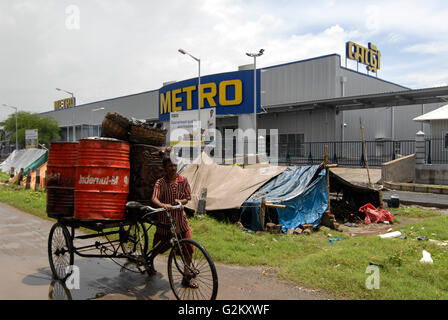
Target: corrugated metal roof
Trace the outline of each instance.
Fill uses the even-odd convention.
[[[415,121],[421,121],[440,120],[448,120],[448,104],[437,109],[422,115],[413,119]]]

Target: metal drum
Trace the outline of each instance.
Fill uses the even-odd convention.
[[[87,220],[121,220],[125,218],[125,206],[129,191],[129,185],[130,163],[129,159],[130,147],[128,142],[110,138],[88,138],[80,141],[78,159],[76,170],[75,195],[75,211],[74,215],[76,219]]]
[[[141,144],[131,145],[131,179],[129,197],[129,201],[138,201],[146,205],[152,205],[151,200],[154,187],[157,180],[163,176],[164,172],[162,161],[164,156],[169,156],[171,148],[169,147],[160,147]]]
[[[49,157],[47,165],[46,179],[47,199],[47,215],[54,218],[70,216],[74,216],[74,200],[75,178],[75,173],[79,144],[75,142],[57,142],[50,145]]]

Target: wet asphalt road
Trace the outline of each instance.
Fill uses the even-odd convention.
[[[23,300],[31,299],[44,300],[49,298],[49,293],[60,300],[69,298],[78,300],[91,299],[122,299],[171,300],[175,299],[170,287],[166,271],[166,259],[162,257],[156,257],[155,266],[159,273],[152,277],[124,270],[113,262],[107,259],[81,258],[75,255],[75,265],[80,269],[80,289],[66,290],[60,283],[52,281],[52,274],[49,266],[47,249],[48,235],[53,222],[20,211],[0,202],[0,300],[18,299]],[[311,300],[327,298],[312,291],[277,280],[273,275],[273,271],[257,267],[250,268],[217,264],[217,269],[219,282],[218,299],[225,300]],[[88,245],[93,241],[82,240]]]

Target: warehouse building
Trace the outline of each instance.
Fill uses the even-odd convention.
[[[421,130],[430,136],[429,125],[411,120],[443,105],[448,96],[448,87],[443,87],[412,90],[403,86],[342,66],[340,54],[333,54],[264,68],[256,69],[257,120],[256,125],[258,129],[274,129],[279,129],[280,157],[296,160],[320,158],[324,143],[330,144],[330,152],[333,159],[352,158],[354,164],[358,164],[360,148],[357,144],[355,153],[349,142],[361,142],[360,117],[363,123],[366,140],[376,144],[369,146],[368,156],[378,156],[380,161],[384,160],[381,156],[393,157],[411,152],[403,150],[404,145],[395,143],[399,141],[414,140],[416,132]],[[100,134],[102,121],[106,112],[117,112],[125,116],[152,121],[161,121],[169,128],[170,113],[176,111],[197,110],[198,95],[197,91],[198,77],[182,81],[165,83],[159,89],[44,113],[40,115],[56,118],[61,127],[61,141],[70,141]],[[206,108],[216,108],[216,128],[223,133],[225,129],[244,129],[253,128],[254,92],[254,74],[253,65],[245,65],[232,72],[201,76],[201,107]]]

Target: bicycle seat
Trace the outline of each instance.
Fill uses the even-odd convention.
[[[136,201],[130,201],[126,203],[126,208],[129,209],[140,209],[143,205],[140,203]]]

